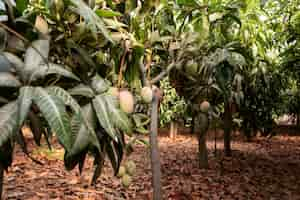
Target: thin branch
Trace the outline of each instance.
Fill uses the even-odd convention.
[[[151,84],[154,84],[158,82],[166,76],[176,65],[175,63],[171,63],[167,68],[167,69],[161,72],[161,73],[151,80]]]
[[[121,86],[121,84],[123,77],[123,72],[125,69],[125,64],[124,66],[126,56],[128,51],[127,47],[126,49],[125,47],[125,51],[121,59],[119,74],[118,79],[118,88],[122,87]]]
[[[141,74],[142,84],[144,86],[148,86],[149,84],[149,80],[148,82],[146,75],[147,77],[146,73],[147,75],[146,69],[143,63],[143,59],[141,58],[139,62],[139,69]]]

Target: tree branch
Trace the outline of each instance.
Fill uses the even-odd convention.
[[[145,86],[149,86],[149,81],[147,79],[147,74],[146,69],[143,63],[143,59],[140,59],[139,64],[139,68],[141,76],[142,81],[142,85]]]
[[[151,84],[155,84],[156,83],[165,77],[176,65],[175,63],[171,63],[167,68],[167,69],[161,72],[161,73],[151,80]]]

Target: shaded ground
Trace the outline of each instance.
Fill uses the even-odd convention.
[[[227,200],[236,199],[250,199],[295,200],[300,199],[300,137],[280,136],[269,139],[257,139],[251,143],[245,143],[237,139],[232,144],[233,150],[233,158],[223,158],[221,151],[214,155],[214,140],[208,142],[209,151],[209,170],[198,170],[196,157],[197,143],[195,138],[186,135],[180,136],[174,141],[165,137],[159,137],[162,164],[164,199],[210,199],[214,200],[221,199]],[[63,200],[90,199],[133,199],[142,200],[151,199],[151,174],[148,150],[142,146],[136,146],[135,151],[128,159],[134,160],[137,165],[137,172],[133,179],[133,184],[127,189],[121,186],[119,178],[113,177],[108,161],[102,175],[95,187],[89,186],[90,179],[92,175],[92,164],[91,159],[86,165],[83,175],[79,176],[77,169],[71,172],[65,172],[61,158],[62,150],[57,150],[49,156],[47,151],[43,148],[34,152],[34,156],[40,159],[45,164],[41,166],[33,163],[23,155],[17,147],[13,165],[6,176],[4,190],[4,199],[18,199],[22,200],[33,199],[59,199]],[[217,149],[223,149],[221,139],[217,144]]]

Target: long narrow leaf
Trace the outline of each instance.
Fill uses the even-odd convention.
[[[132,124],[128,117],[123,111],[119,109],[118,105],[117,100],[115,97],[108,95],[107,95],[103,98],[105,98],[109,115],[110,115],[110,118],[116,127],[125,132],[128,134],[132,133]]]
[[[101,125],[109,135],[114,141],[118,141],[117,133],[113,125],[109,116],[109,111],[107,105],[106,100],[104,95],[98,95],[93,101],[93,106],[96,112],[97,118]]]
[[[1,74],[0,72],[0,87],[19,87],[21,86],[21,82],[14,76],[10,73],[6,72],[2,72]]]
[[[50,95],[55,96],[61,99],[64,103],[66,105],[70,106],[73,110],[73,111],[77,113],[80,112],[80,107],[76,100],[66,91],[62,88],[55,86],[50,87],[46,88],[47,91]]]
[[[30,110],[30,108],[32,104],[34,93],[34,87],[27,86],[20,88],[20,94],[18,100],[19,107],[18,118],[18,125],[21,127],[28,114]]]
[[[70,121],[68,116],[66,112],[65,106],[63,101],[57,97],[49,95],[47,91],[42,88],[39,87],[35,89],[35,94],[34,101],[35,103],[39,108],[51,128],[56,134],[57,135],[60,142],[68,152],[71,148],[71,130]]]
[[[48,40],[37,40],[33,42],[32,42],[31,46],[28,48],[25,54],[24,62],[25,64],[25,70],[27,75],[31,74],[32,72],[38,68],[40,64],[45,63],[45,59],[49,58],[48,57],[49,52],[50,48],[50,41]]]
[[[75,75],[71,72],[66,69],[62,66],[57,64],[51,63],[46,64],[48,65],[44,64],[38,66],[40,67],[33,71],[33,72],[30,77],[30,82],[34,81],[40,78],[43,78],[48,75],[53,74],[59,75],[64,77],[73,79],[79,81],[80,79]]]
[[[89,7],[84,2],[83,0],[71,0],[71,2],[76,6],[72,8],[72,9],[84,18],[86,22],[90,25],[91,29],[93,32],[97,32],[97,30],[100,30],[106,39],[113,43],[113,41],[104,23],[100,17]]]
[[[16,133],[17,127],[17,120],[18,102],[16,101],[14,101],[0,108],[0,147],[8,141],[9,139],[13,139]]]
[[[81,84],[67,91],[72,95],[77,96],[82,96],[86,97],[91,98],[95,96],[95,94],[92,89],[88,86]]]
[[[82,117],[79,115],[74,115],[71,122],[72,128],[72,133],[74,138],[74,142],[72,146],[72,150],[71,150],[70,154],[76,154],[82,151],[83,150],[90,144],[94,145],[99,151],[100,149],[100,145],[95,132],[94,131],[90,131],[87,127],[88,126],[95,130],[96,126],[96,117],[93,109],[91,104],[88,104],[82,108],[82,112],[84,116],[83,116],[86,121],[86,123],[82,123]],[[88,123],[88,125],[85,124]],[[79,128],[78,126],[79,123]]]

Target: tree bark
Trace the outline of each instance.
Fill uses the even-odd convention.
[[[224,150],[225,156],[231,156],[231,139],[232,121],[232,117],[231,113],[230,104],[229,102],[225,102],[224,115]]]
[[[3,181],[4,177],[4,169],[0,163],[0,200],[2,199],[3,184],[3,183],[4,179]]]
[[[171,139],[175,139],[177,135],[178,127],[178,125],[176,121],[172,121],[170,125],[170,137]]]
[[[216,158],[217,156],[217,129],[215,125],[214,130],[214,154]]]
[[[192,117],[191,126],[190,132],[192,135],[195,131],[195,117],[194,116]]]
[[[154,90],[154,94],[152,102],[151,117],[151,130],[150,137],[151,157],[152,178],[153,194],[153,200],[161,200],[162,198],[161,183],[161,179],[160,158],[157,138],[158,122],[158,109],[160,97],[157,95],[155,91]]]
[[[208,167],[208,153],[206,143],[206,138],[209,125],[209,123],[207,113],[200,113],[199,116],[200,130],[199,128],[200,132],[198,136],[198,146],[199,150],[198,154],[199,164],[199,168],[207,169]]]

